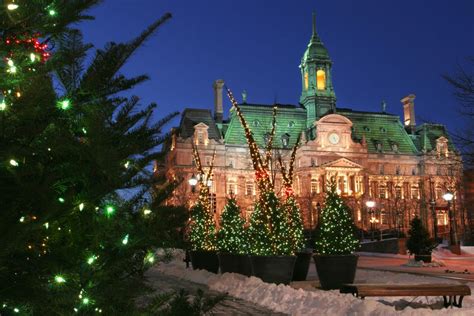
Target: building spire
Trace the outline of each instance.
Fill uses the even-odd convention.
[[[312,34],[311,41],[316,41],[318,40],[318,36],[316,30],[316,14],[313,10],[312,17]]]

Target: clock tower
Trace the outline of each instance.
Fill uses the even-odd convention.
[[[321,41],[316,31],[315,15],[313,12],[312,36],[305,52],[302,58],[300,66],[302,78],[302,92],[300,98],[300,103],[307,109],[307,127],[313,126],[314,121],[328,113],[334,113],[336,108],[336,97],[333,89],[331,71],[332,63],[327,50]]]

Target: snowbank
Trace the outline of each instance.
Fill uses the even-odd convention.
[[[442,297],[423,297],[414,299],[413,297],[389,297],[358,299],[348,294],[341,294],[337,291],[328,291],[295,289],[289,286],[264,283],[259,278],[230,273],[218,275],[202,270],[186,269],[181,258],[170,262],[157,265],[153,268],[163,273],[194,282],[207,285],[212,290],[227,293],[231,296],[255,303],[276,311],[294,315],[379,315],[383,316],[392,315],[446,315],[474,315],[474,297],[465,297],[462,309],[442,309]],[[395,273],[378,271],[358,270],[356,278],[356,282],[379,283],[453,283],[454,281],[443,279],[400,273]],[[473,294],[474,288],[470,283]]]

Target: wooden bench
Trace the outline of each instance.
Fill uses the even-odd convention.
[[[471,290],[467,285],[453,284],[402,284],[398,285],[390,284],[346,284],[340,289],[340,293],[349,293],[362,299],[366,297],[393,296],[410,296],[414,297],[423,296],[442,296],[444,300],[444,307],[454,306],[461,308],[462,306],[463,297],[467,295],[471,295]]]

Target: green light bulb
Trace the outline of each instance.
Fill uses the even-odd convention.
[[[79,205],[79,209],[81,212],[84,208],[84,203],[80,203]]]
[[[58,200],[60,203],[64,203],[65,201],[65,199],[61,197],[59,197]]]
[[[7,105],[3,97],[1,98],[0,99],[0,111],[4,111],[6,109]]]
[[[82,303],[85,305],[88,305],[90,301],[89,298],[85,297],[82,299]]]
[[[97,258],[97,256],[94,255],[90,256],[87,260],[87,262],[90,266]]]
[[[18,4],[14,3],[10,3],[7,5],[7,9],[11,11],[16,10],[19,6]]]
[[[60,275],[56,275],[54,279],[56,283],[65,283],[66,281],[64,277]]]
[[[50,16],[55,16],[57,13],[54,9],[50,9],[48,12]]]
[[[10,165],[11,165],[15,167],[19,166],[18,162],[16,160],[12,159],[9,161]]]
[[[107,206],[106,207],[106,213],[108,216],[112,215],[115,211],[115,207],[111,205]]]
[[[66,99],[58,102],[58,107],[63,110],[65,110],[69,109],[71,104],[70,105],[70,100]]]
[[[125,236],[122,240],[122,244],[125,245],[127,245],[129,240],[129,234],[125,235]]]

